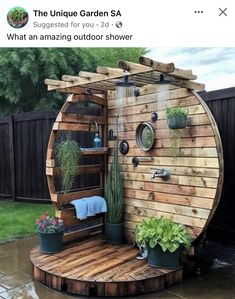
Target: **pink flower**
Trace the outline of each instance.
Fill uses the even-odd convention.
[[[57,223],[58,222],[54,219],[52,219],[51,222],[52,225],[56,225]]]

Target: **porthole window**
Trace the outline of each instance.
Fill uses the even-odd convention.
[[[147,151],[151,149],[153,147],[154,143],[154,129],[151,124],[146,122],[143,122],[139,124],[136,130],[136,141],[138,145],[142,150]]]

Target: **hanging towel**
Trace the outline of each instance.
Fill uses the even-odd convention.
[[[107,212],[107,206],[106,202],[104,198],[99,196],[90,196],[92,197],[88,197],[74,200],[70,203],[73,204],[75,207],[77,219],[81,220],[84,219],[85,219],[90,216],[95,216],[96,214],[103,213]]]
[[[75,207],[77,219],[82,220],[87,218],[88,207],[87,202],[86,200],[82,199],[78,199],[71,201],[71,205],[72,203]]]
[[[93,216],[97,214],[107,212],[107,206],[106,202],[104,198],[99,196],[92,196],[84,199],[87,201],[88,209],[87,216]]]

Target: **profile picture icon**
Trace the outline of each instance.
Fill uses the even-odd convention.
[[[27,11],[24,8],[20,7],[14,7],[10,9],[7,15],[7,20],[10,26],[11,26],[14,28],[20,28],[24,27],[27,23],[29,18]]]

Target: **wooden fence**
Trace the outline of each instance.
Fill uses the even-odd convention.
[[[0,119],[0,140],[1,138],[0,149],[1,160],[0,167],[0,197],[11,197],[20,200],[49,200],[49,196],[45,173],[45,161],[47,144],[52,125],[58,112],[33,112],[31,113],[21,113]]]
[[[224,163],[224,182],[222,194],[218,208],[208,228],[208,235],[213,235],[213,239],[217,239],[222,240],[222,238],[226,241],[235,241],[235,219],[234,215],[235,207],[234,193],[233,188],[235,184],[235,87],[221,90],[202,93],[201,95],[209,107],[213,114],[219,129],[223,145]]]

